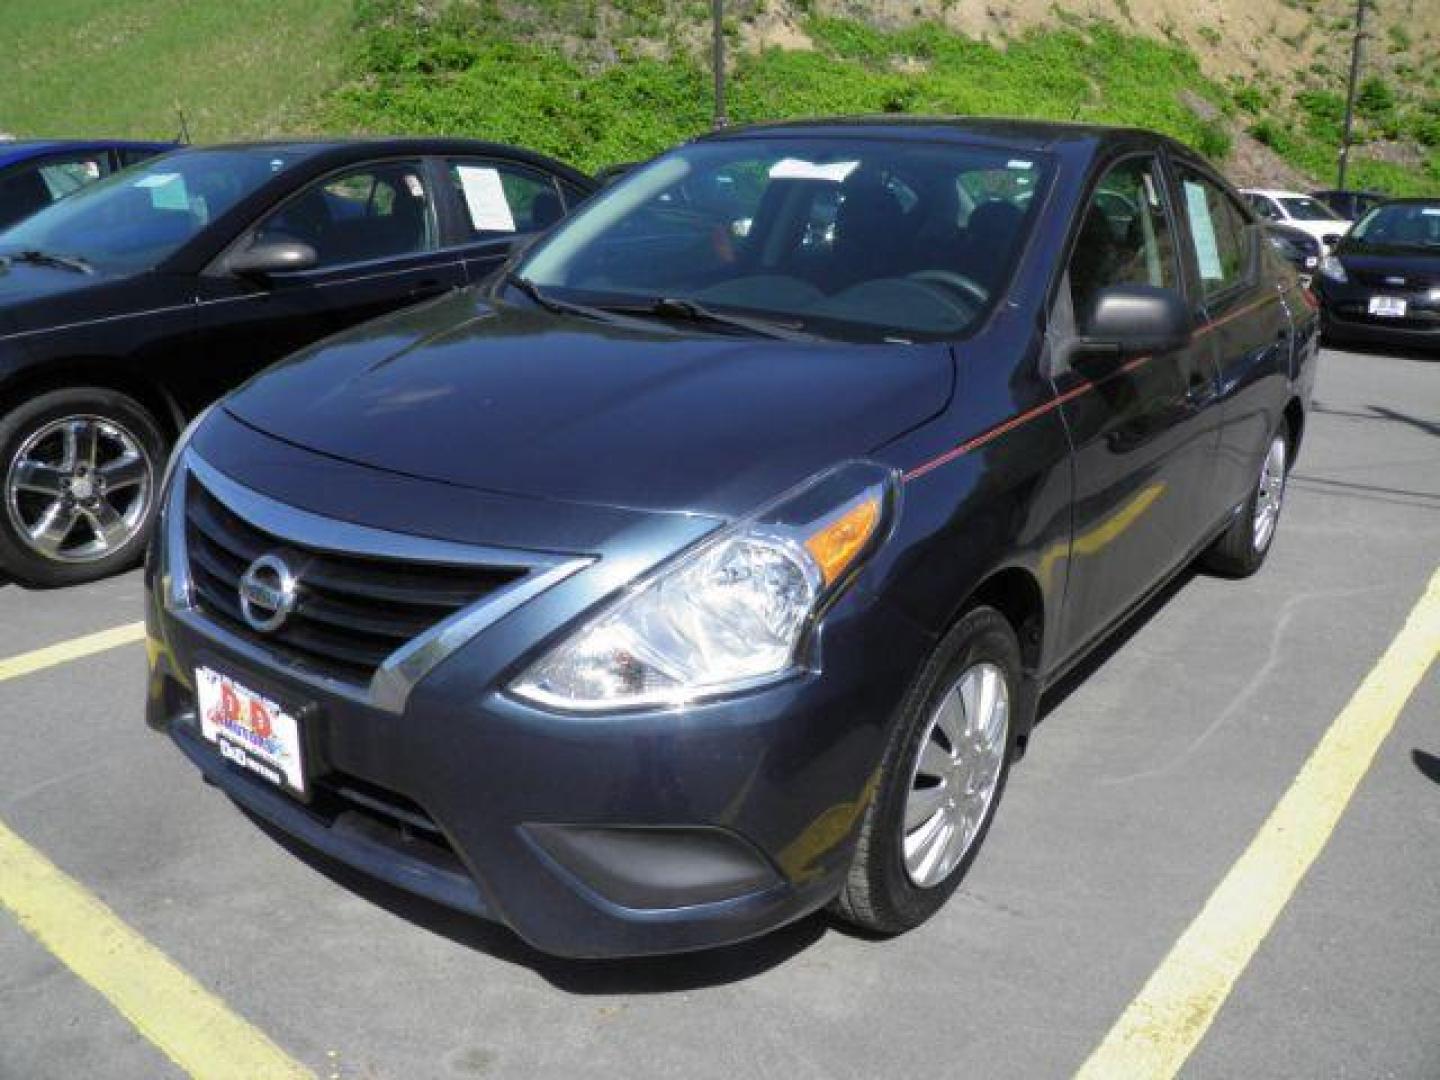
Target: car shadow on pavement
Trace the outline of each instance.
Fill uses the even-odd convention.
[[[451,909],[383,883],[302,844],[240,807],[241,812],[272,840],[314,870],[363,899],[431,933],[504,962],[528,968],[560,990],[581,995],[648,994],[684,992],[746,980],[788,961],[823,937],[829,928],[823,914],[811,915],[761,937],[727,947],[675,955],[618,959],[566,959],[539,952],[504,926]]]
[[[1417,748],[1411,750],[1411,757],[1413,762],[1422,775],[1433,782],[1440,784],[1440,757]]]

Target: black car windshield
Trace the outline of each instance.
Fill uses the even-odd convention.
[[[1045,155],[926,141],[758,136],[702,142],[681,148],[634,171],[595,198],[530,255],[517,272],[544,293],[590,306],[654,311],[660,317],[696,311],[743,314],[825,337],[856,341],[931,340],[964,336],[1000,298],[1044,196],[1052,166]]]
[[[1345,248],[1349,250],[1368,249],[1393,249],[1409,251],[1422,251],[1440,254],[1440,200],[1435,202],[1391,203],[1375,208],[1357,223],[1345,238]]]
[[[1319,200],[1306,196],[1281,196],[1279,200],[1290,219],[1305,221],[1344,221],[1335,212]]]
[[[152,267],[163,261],[229,208],[306,155],[296,148],[182,150],[146,161],[82,189],[0,233],[0,257],[31,251],[72,259],[106,272],[132,272]]]

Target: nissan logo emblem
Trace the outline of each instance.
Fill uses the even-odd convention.
[[[241,612],[246,622],[255,630],[264,633],[273,632],[281,626],[294,608],[297,596],[297,584],[294,574],[282,559],[271,553],[255,559],[241,576],[238,589]]]

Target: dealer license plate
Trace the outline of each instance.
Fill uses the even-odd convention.
[[[1407,307],[1407,301],[1403,298],[1384,296],[1372,296],[1369,301],[1368,310],[1371,315],[1382,317],[1402,318],[1406,315]]]
[[[203,737],[214,744],[222,757],[277,786],[303,795],[305,791],[303,756],[298,721],[275,702],[229,677],[206,667],[195,669]]]

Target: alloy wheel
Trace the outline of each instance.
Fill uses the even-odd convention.
[[[1253,541],[1255,551],[1262,552],[1267,549],[1273,537],[1283,501],[1286,478],[1287,444],[1283,435],[1277,435],[1272,441],[1263,464],[1256,496],[1253,523]]]
[[[24,441],[9,464],[5,482],[6,510],[19,539],[40,556],[56,562],[83,563],[107,557],[130,542],[144,524],[154,488],[153,467],[137,436],[110,418],[89,415],[63,417],[45,424]]]
[[[919,746],[912,773],[902,826],[902,845],[906,872],[917,887],[930,888],[945,880],[970,850],[984,823],[999,787],[1008,741],[1010,717],[1009,689],[1002,669],[991,662],[979,662],[965,669],[935,709]]]

